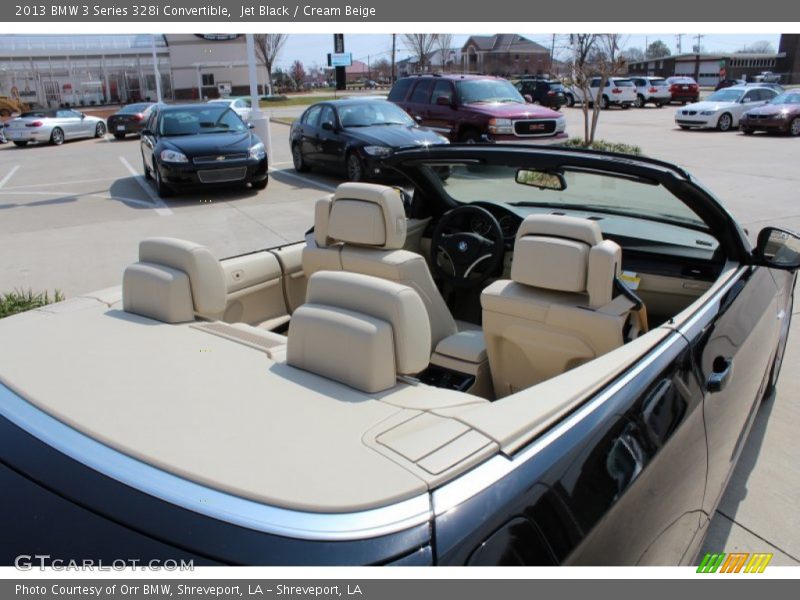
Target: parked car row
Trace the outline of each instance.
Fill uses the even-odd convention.
[[[739,122],[745,112],[754,107],[765,104],[779,95],[773,88],[765,86],[754,86],[738,85],[716,91],[703,101],[690,104],[676,111],[675,122],[681,129],[698,128],[715,128],[721,131],[726,131],[739,126]]]

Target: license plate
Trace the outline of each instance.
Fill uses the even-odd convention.
[[[118,125],[116,128],[117,131],[124,131],[126,130],[126,126],[124,125]]]
[[[23,138],[23,134],[21,133],[13,132],[9,132],[9,138],[13,140],[15,139],[19,139]]]
[[[682,90],[688,90],[688,86],[682,86]]]

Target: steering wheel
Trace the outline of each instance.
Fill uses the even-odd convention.
[[[464,205],[449,211],[442,216],[434,229],[431,245],[431,263],[437,275],[454,286],[462,289],[480,285],[494,273],[503,258],[505,249],[503,232],[497,219],[487,210],[478,206]],[[469,222],[477,217],[489,225],[489,231],[482,233],[469,231]],[[443,266],[439,259],[444,259],[447,264]]]

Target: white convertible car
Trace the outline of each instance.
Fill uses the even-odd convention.
[[[167,238],[146,239],[115,287],[0,320],[0,564],[12,564],[15,556],[40,550],[55,560],[111,557],[192,559],[199,564],[408,564],[425,565],[692,564],[761,401],[775,390],[790,324],[800,238],[784,229],[765,227],[754,249],[724,206],[679,167],[652,159],[586,151],[497,145],[441,146],[397,152],[384,163],[404,178],[406,189],[350,182],[316,204],[314,229],[300,242],[220,260],[198,243]]]

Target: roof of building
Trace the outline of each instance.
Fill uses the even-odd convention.
[[[493,52],[537,53],[549,53],[549,50],[543,46],[518,34],[497,34],[490,36],[470,36],[463,46],[462,51],[465,51],[468,46],[473,45],[480,51]]]

